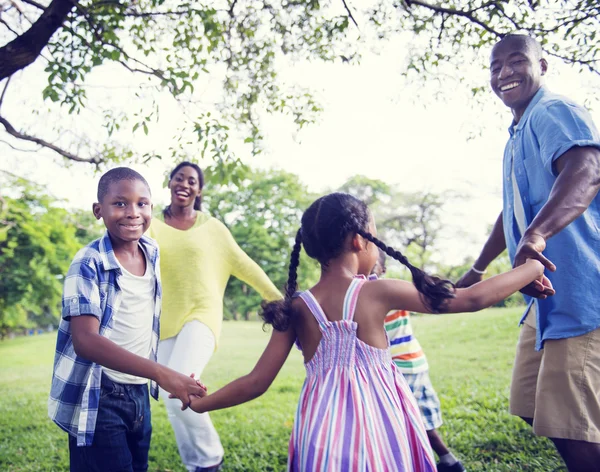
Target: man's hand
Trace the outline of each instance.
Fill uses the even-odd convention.
[[[476,272],[470,269],[457,281],[456,286],[458,288],[466,288],[471,286],[479,282],[483,279],[483,275]]]
[[[556,266],[542,254],[543,251],[546,247],[546,242],[543,237],[537,234],[531,234],[529,235],[526,233],[521,240],[517,247],[514,264],[515,268],[525,263],[526,259],[535,259],[539,261],[549,270],[553,272],[556,270]]]
[[[193,376],[187,376],[161,365],[161,370],[159,378],[157,382],[159,386],[171,394],[169,397],[179,399],[182,403],[182,410],[185,410],[190,404],[191,400],[195,397],[201,397],[207,394],[204,386],[200,385]]]

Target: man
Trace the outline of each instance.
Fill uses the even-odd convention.
[[[491,88],[513,113],[510,137],[504,152],[503,173],[503,210],[473,267],[458,282],[458,287],[466,287],[480,281],[489,263],[507,248],[514,266],[522,265],[528,257],[540,260],[548,270],[541,284],[531,285],[522,291],[529,302],[518,342],[510,396],[510,411],[532,425],[536,434],[548,437],[554,442],[570,472],[600,471],[600,208],[600,137],[588,112],[568,99],[549,92],[542,84],[548,65],[537,42],[525,35],[508,35],[494,46],[490,59]]]

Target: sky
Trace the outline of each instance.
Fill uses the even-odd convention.
[[[324,108],[316,123],[298,132],[290,121],[279,116],[262,116],[266,151],[255,157],[243,156],[246,163],[259,168],[278,168],[297,174],[314,192],[325,192],[340,186],[351,176],[358,174],[385,181],[404,191],[452,191],[464,195],[463,199],[449,202],[444,210],[443,221],[447,229],[440,242],[438,259],[457,265],[467,256],[476,256],[501,208],[501,160],[511,118],[509,110],[488,90],[482,104],[473,101],[468,88],[455,81],[408,83],[401,75],[404,64],[403,43],[399,40],[390,42],[378,52],[366,52],[360,65],[309,63],[289,64],[280,71],[284,79],[293,78],[312,90]],[[0,169],[7,170],[42,184],[55,196],[64,200],[67,206],[90,209],[94,201],[98,176],[86,164],[74,164],[65,169],[50,151],[18,153],[0,141]],[[53,124],[53,114],[35,113],[43,106],[39,97],[44,77],[34,65],[19,75],[12,91],[3,107],[3,114],[15,123],[31,126],[42,135],[48,135]],[[126,136],[137,149],[166,152],[173,132],[181,125],[181,113],[172,102],[166,99],[161,104],[161,121],[151,128],[148,137],[140,133]],[[590,78],[560,63],[552,62],[546,82],[551,89],[583,103],[590,93]],[[91,78],[98,90],[96,100],[127,98],[131,92],[125,88],[126,77],[105,68]],[[168,203],[168,192],[163,187],[166,172],[173,166],[167,158],[134,167],[145,176],[152,188],[155,203]],[[488,71],[479,67],[459,71],[477,84],[487,85]],[[209,81],[199,85],[205,96],[210,96],[215,85]],[[92,117],[89,121],[90,130],[100,122]],[[600,114],[594,113],[596,123],[600,122]],[[12,140],[13,146],[28,147]]]

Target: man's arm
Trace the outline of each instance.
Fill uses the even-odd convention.
[[[494,225],[491,233],[483,247],[482,251],[473,266],[477,270],[483,272],[493,260],[501,254],[506,248],[506,244],[503,227],[503,214],[501,212]],[[468,287],[482,280],[483,273],[475,272],[471,267],[459,280],[455,286],[462,288]]]
[[[524,263],[527,258],[533,258],[539,260],[548,269],[552,271],[556,269],[553,263],[542,255],[547,240],[559,232],[582,214],[588,207],[600,190],[600,150],[592,147],[574,147],[557,159],[554,164],[558,177],[553,186],[547,202],[541,209],[527,229],[518,245],[514,263],[515,267]]]

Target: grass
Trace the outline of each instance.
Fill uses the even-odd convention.
[[[565,471],[549,440],[534,436],[527,424],[507,414],[508,388],[518,330],[519,309],[494,309],[476,314],[414,317],[415,330],[429,359],[433,382],[441,399],[445,423],[440,430],[447,443],[471,471]],[[55,340],[55,334],[46,334],[0,342],[0,471],[68,471],[67,436],[46,417],[46,403],[50,382]],[[279,471],[285,469],[288,441],[304,371],[300,355],[295,349],[271,389],[261,398],[244,405],[211,414],[226,451],[226,471]],[[270,336],[256,322],[226,322],[224,328],[220,348],[205,371],[203,379],[211,391],[251,369]],[[154,428],[150,458],[150,471],[183,471],[173,434],[162,403],[152,402]]]

